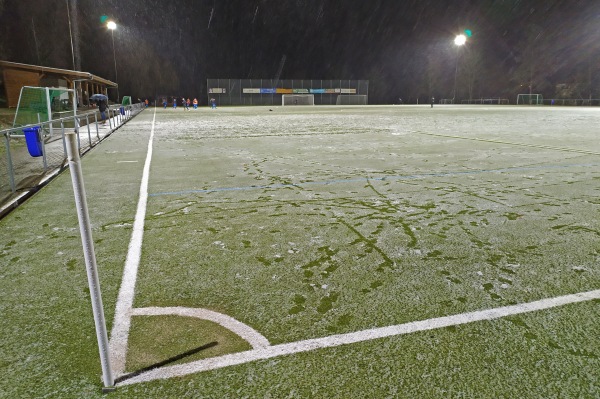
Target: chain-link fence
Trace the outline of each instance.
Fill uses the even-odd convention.
[[[282,94],[314,94],[314,105],[336,105],[339,96],[363,95],[368,97],[369,80],[324,80],[314,79],[310,80],[240,79],[207,79],[208,96],[207,103],[211,104],[211,98],[215,99],[218,105],[282,105]]]
[[[9,210],[8,205],[27,193],[33,192],[38,187],[61,171],[67,164],[66,144],[64,137],[65,132],[75,130],[75,122],[79,125],[78,134],[78,144],[80,155],[82,155],[143,109],[142,103],[125,106],[114,106],[107,109],[107,121],[103,124],[98,111],[88,112],[37,124],[17,127],[0,131],[0,217]]]

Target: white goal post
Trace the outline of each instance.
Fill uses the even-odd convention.
[[[314,100],[314,94],[282,94],[282,106],[293,105],[315,105]]]
[[[367,105],[367,95],[355,95],[345,94],[341,94],[337,96],[336,101],[336,105]]]
[[[74,89],[63,88],[45,87],[23,86],[21,89],[17,106],[13,122],[13,127],[39,124],[43,122],[47,122],[62,114],[69,116],[71,115],[76,116],[76,97]],[[49,124],[50,134],[52,136],[53,128],[53,124]]]
[[[517,104],[534,105],[542,105],[543,103],[543,96],[540,94],[518,94],[517,99]]]

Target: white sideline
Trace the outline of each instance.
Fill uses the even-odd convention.
[[[120,386],[160,379],[165,379],[215,369],[261,360],[319,349],[338,346],[411,333],[436,329],[479,321],[491,320],[513,315],[553,308],[569,304],[588,301],[600,298],[600,290],[591,291],[510,306],[430,319],[391,326],[371,329],[290,343],[276,345],[218,357],[200,360],[186,364],[165,367],[154,369],[133,377],[125,379],[115,385]]]
[[[134,222],[132,235],[130,241],[121,285],[116,305],[115,315],[109,343],[110,359],[114,374],[117,378],[124,372],[126,357],[128,337],[131,321],[131,314],[138,269],[140,261],[147,201],[148,197],[148,184],[154,134],[156,113],[155,107],[152,123],[151,133],[149,138],[147,154],[144,166],[137,209]]]

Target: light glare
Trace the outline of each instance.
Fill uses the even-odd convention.
[[[111,21],[110,20],[107,24],[107,28],[113,30],[115,30],[117,26],[115,22]]]
[[[454,41],[455,45],[460,46],[464,45],[466,43],[466,39],[467,39],[465,35],[461,34],[459,35],[457,35]]]

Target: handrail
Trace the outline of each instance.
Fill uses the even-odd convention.
[[[24,134],[10,134],[10,132],[17,131],[22,132],[23,129],[39,126],[41,127],[50,125],[56,123],[64,122],[76,119],[86,119],[93,115],[97,115],[98,110],[94,110],[78,114],[75,116],[70,116],[54,119],[47,121],[19,126],[6,129],[0,130],[0,135],[4,135],[9,134],[9,137],[24,137]],[[123,106],[119,105],[113,105],[108,107],[107,110],[112,111],[120,111],[120,108],[123,107],[128,111],[132,111],[137,108],[143,109],[142,104],[134,104],[132,105]]]
[[[47,173],[50,168],[59,166],[57,170],[61,170],[67,157],[65,139],[65,132],[69,129],[73,129],[77,135],[80,150],[86,152],[112,133],[145,108],[142,104],[132,104],[127,106],[113,105],[107,108],[108,129],[104,129],[102,137],[100,137],[98,110],[94,110],[47,121],[0,130],[0,137],[4,136],[6,153],[9,186],[13,194],[17,191],[17,180],[14,176],[24,170],[15,166],[11,146],[11,139],[21,139],[26,137],[23,130],[29,128],[38,127],[42,129],[41,143],[42,151],[42,163],[37,170]],[[63,149],[53,143],[62,139]],[[52,158],[53,166],[46,161],[48,153]],[[95,138],[92,138],[91,124],[95,126]],[[81,145],[81,141],[84,137],[87,142],[84,149]],[[56,136],[56,140],[44,140]],[[67,122],[71,127],[64,126]]]

